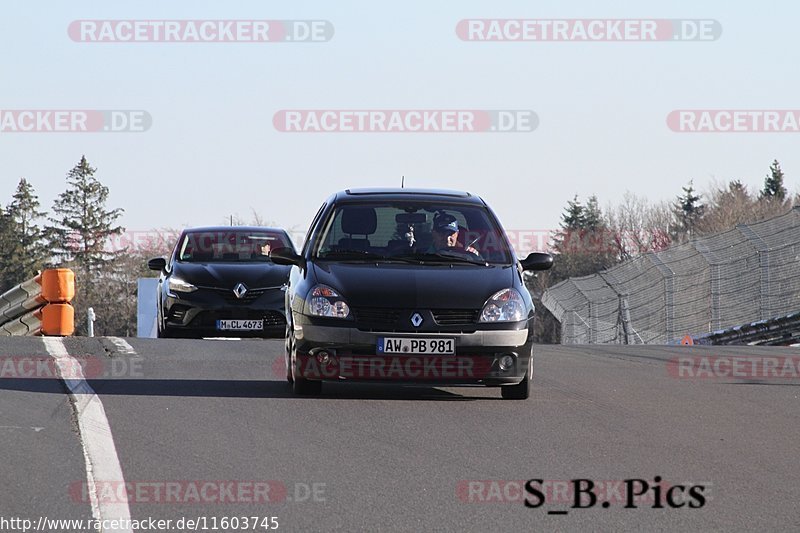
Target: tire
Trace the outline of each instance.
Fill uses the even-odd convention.
[[[157,294],[156,301],[157,308],[156,325],[156,338],[167,338],[164,330],[163,305],[162,307],[161,297]],[[159,293],[161,289],[161,284],[159,282]]]
[[[295,395],[304,396],[321,395],[322,385],[322,381],[310,380],[297,376],[294,374],[296,362],[296,348],[293,337],[289,337],[291,346],[290,357],[287,379],[291,376],[292,389]]]
[[[501,394],[503,399],[516,400],[524,400],[529,398],[533,372],[533,357],[531,357],[529,361],[528,370],[524,379],[518,385],[502,386],[501,389]]]
[[[173,338],[175,337],[174,333],[167,328],[163,326],[161,321],[159,320],[157,327],[157,338]]]
[[[163,307],[161,307],[161,303],[159,301],[158,306],[159,306],[157,314],[157,338],[176,338],[177,336],[174,331],[171,330],[165,326],[165,321],[163,317]]]
[[[287,324],[285,335],[285,352],[284,357],[286,369],[286,380],[291,384],[294,380],[292,373],[292,367],[291,356],[290,356],[293,344],[293,340],[290,336],[290,328]]]
[[[293,383],[293,392],[297,395],[306,396],[317,395],[321,394],[322,386],[322,381],[317,381],[309,380],[302,378],[295,377]]]

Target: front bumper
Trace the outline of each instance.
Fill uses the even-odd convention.
[[[500,386],[519,383],[526,378],[529,366],[533,364],[533,343],[528,324],[523,322],[518,329],[504,329],[478,330],[471,332],[386,332],[364,331],[357,328],[313,324],[307,322],[293,325],[296,350],[294,365],[296,375],[309,380],[375,382],[393,382],[427,384]],[[410,338],[452,338],[455,342],[455,355],[378,355],[376,349],[379,337]],[[510,356],[514,363],[505,370],[500,367],[500,358]]]
[[[278,289],[266,292],[253,301],[241,304],[228,302],[222,297],[210,291],[199,291],[181,296],[166,295],[163,315],[165,319],[165,327],[171,335],[191,337],[223,336],[244,337],[284,337],[286,323],[284,304],[284,292]],[[264,330],[217,330],[217,321],[226,319],[263,320]]]

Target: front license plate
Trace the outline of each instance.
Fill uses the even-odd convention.
[[[237,330],[242,331],[263,330],[263,320],[252,320],[231,319],[227,320],[217,320],[217,330]]]
[[[404,338],[382,337],[378,339],[377,350],[377,354],[420,354],[443,355],[451,355],[455,353],[454,347],[455,343],[453,339],[421,338]]]

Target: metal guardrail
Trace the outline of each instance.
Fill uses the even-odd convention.
[[[761,345],[768,346],[797,344],[800,340],[800,311],[787,315],[754,322],[697,336],[686,336],[681,344],[708,345]]]
[[[36,276],[8,290],[0,296],[0,336],[22,336],[39,335],[60,336],[71,335],[74,331],[74,310],[70,302],[75,294],[74,273],[69,269],[48,269]]]
[[[542,301],[562,325],[562,343],[670,344],[679,342],[684,336],[699,337],[717,332],[790,315],[800,310],[800,205],[783,215],[755,223],[740,225],[729,231],[701,238],[654,253],[646,253],[594,275],[565,280],[543,292]],[[781,322],[784,334],[791,334],[792,322]]]

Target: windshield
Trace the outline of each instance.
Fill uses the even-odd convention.
[[[378,204],[339,205],[329,219],[321,237],[317,242],[313,254],[315,258],[333,260],[388,260],[442,263],[510,264],[511,256],[504,234],[486,208],[473,205],[466,205],[416,202],[409,201]]]
[[[279,232],[248,231],[236,230],[191,232],[184,235],[179,245],[177,260],[183,262],[269,262],[269,252],[282,248],[291,247],[286,236]]]

